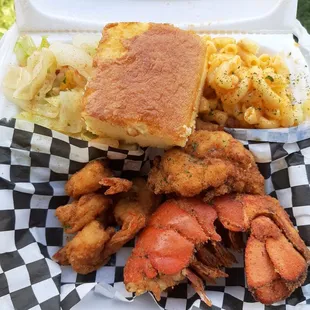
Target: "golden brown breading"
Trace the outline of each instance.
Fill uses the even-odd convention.
[[[132,186],[132,182],[126,179],[119,178],[115,177],[109,177],[101,179],[99,183],[99,184],[110,188],[105,191],[105,195],[112,195],[123,192],[128,192]]]
[[[55,214],[64,227],[66,233],[74,233],[78,231],[93,220],[98,216],[104,211],[108,209],[112,202],[102,194],[97,194],[93,193],[82,196],[78,201],[74,201],[70,204],[58,207],[56,210]]]
[[[133,187],[127,194],[123,194],[121,199],[117,203],[114,210],[114,215],[117,222],[122,228],[114,234],[106,246],[103,255],[105,258],[118,251],[125,243],[134,238],[137,233],[145,226],[151,214],[158,205],[161,197],[155,195],[152,191],[148,189],[146,182],[143,178],[133,179]]]
[[[109,24],[104,28],[103,33],[94,62],[95,73],[93,79],[89,81],[84,97],[85,105],[84,117],[88,130],[100,136],[107,136],[130,143],[137,143],[142,146],[168,147],[175,145],[184,146],[194,126],[206,73],[206,46],[198,35],[191,31],[185,31],[167,24],[141,23],[116,23]]]
[[[85,274],[97,269],[106,263],[112,254],[117,252],[123,245],[133,238],[145,226],[148,219],[153,211],[159,203],[160,197],[155,195],[147,186],[145,180],[141,178],[137,178],[132,181],[133,185],[129,192],[120,195],[120,199],[117,203],[114,210],[114,216],[118,224],[121,225],[121,230],[115,233],[114,228],[110,227],[106,229],[102,226],[101,222],[105,222],[109,225],[111,220],[104,221],[110,216],[109,212],[101,213],[107,209],[107,203],[103,209],[99,209],[99,202],[103,201],[109,203],[109,200],[100,194],[91,194],[82,196],[78,202],[74,202],[70,205],[60,207],[57,215],[62,223],[67,225],[69,224],[73,226],[65,231],[70,232],[75,232],[84,226],[84,227],[65,247],[61,249],[54,255],[53,259],[62,265],[72,265],[72,268],[79,273]],[[87,196],[94,196],[83,203],[79,206],[80,202]],[[92,220],[99,215],[95,212],[100,210],[101,216],[96,220]],[[90,203],[93,199],[93,205]]]
[[[101,186],[99,183],[100,180],[106,177],[112,177],[112,172],[106,167],[102,161],[98,160],[95,160],[90,162],[82,169],[76,173],[72,175],[72,176],[66,184],[65,189],[67,194],[72,197],[76,199],[83,195],[88,194],[94,192],[100,188]]]
[[[67,243],[65,247],[58,251],[53,257],[55,261],[62,265],[66,265],[70,264],[75,271],[81,274],[86,274],[91,272],[97,269],[107,262],[102,257],[102,251],[105,245],[110,239],[114,232],[114,228],[109,228],[105,230],[102,226],[98,221],[94,220],[84,227],[71,241]]]
[[[200,130],[195,132],[190,136],[189,140],[184,149],[177,148],[173,148],[167,151],[160,160],[158,159],[154,161],[154,166],[149,173],[148,182],[149,186],[156,194],[163,193],[176,193],[181,196],[190,197],[198,195],[203,191],[206,200],[210,200],[215,196],[219,196],[227,193],[234,192],[260,194],[264,194],[264,180],[262,176],[259,172],[253,156],[243,145],[227,133],[220,131],[209,132],[209,131]]]
[[[55,261],[61,265],[70,265],[70,263],[67,256],[66,251],[66,247],[64,247],[62,248],[56,252],[53,256],[53,260]]]
[[[220,126],[220,125],[209,122],[204,121],[198,118],[196,121],[196,128],[194,129],[199,130],[215,131],[219,131],[224,129],[224,127]]]

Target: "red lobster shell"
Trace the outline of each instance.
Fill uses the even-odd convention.
[[[240,247],[239,233],[250,231],[250,236],[247,242],[245,252],[245,269],[249,288],[256,299],[266,304],[270,304],[287,297],[299,286],[304,282],[310,258],[310,253],[289,219],[287,214],[276,200],[268,196],[244,195],[228,195],[215,199],[213,206],[195,198],[169,200],[162,204],[152,216],[148,224],[139,237],[135,247],[125,267],[124,274],[124,279],[127,290],[138,295],[150,290],[158,300],[162,291],[169,287],[173,287],[185,278],[188,278],[199,295],[209,306],[212,302],[206,297],[202,279],[213,282],[215,278],[228,276],[219,268],[231,266],[235,262],[235,258],[224,245],[236,248]],[[230,241],[223,242],[221,235],[226,235]],[[226,229],[216,229],[221,226]],[[220,234],[216,230],[225,232]]]

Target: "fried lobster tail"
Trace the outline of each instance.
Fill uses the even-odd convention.
[[[293,226],[287,214],[276,199],[268,196],[234,195],[228,195],[223,197],[217,198],[214,202],[218,215],[219,219],[226,229],[237,232],[250,230],[250,236],[246,244],[245,259],[245,269],[247,278],[248,286],[257,300],[265,304],[270,304],[286,298],[298,287],[305,281],[308,266],[310,262],[310,253],[308,249]]]
[[[238,236],[240,232],[250,231],[250,236],[246,245],[245,258],[245,268],[249,288],[256,299],[266,304],[270,304],[287,297],[299,286],[304,282],[310,258],[309,251],[290,221],[287,214],[276,200],[268,196],[238,195],[227,195],[214,200],[214,207],[195,198],[169,200],[160,206],[151,218],[148,225],[141,234],[131,255],[124,269],[124,279],[127,290],[139,295],[150,290],[158,300],[162,291],[169,287],[175,286],[186,277],[191,281],[194,288],[202,299],[210,306],[210,301],[205,295],[202,279],[213,283],[216,278],[228,276],[218,268],[231,266],[235,261],[235,257],[224,247],[213,223],[218,219],[224,227],[230,231],[228,234],[231,247],[238,248],[242,243]]]
[[[228,276],[216,267],[206,265],[197,257],[194,254],[195,249],[202,248],[204,244],[210,240],[216,242],[221,242],[221,237],[215,232],[214,221],[218,218],[215,209],[211,206],[197,199],[186,199],[170,200],[161,205],[155,212],[151,218],[148,225],[141,234],[131,255],[127,262],[124,272],[124,279],[127,290],[134,292],[139,295],[147,291],[152,291],[156,298],[160,300],[160,293],[168,287],[173,287],[186,277],[192,282],[193,286],[208,305],[212,305],[205,295],[201,278],[214,280],[218,277]],[[199,274],[199,278],[195,273]]]

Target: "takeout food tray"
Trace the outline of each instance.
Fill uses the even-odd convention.
[[[133,245],[132,241],[112,258],[108,265],[87,276],[78,275],[68,267],[60,267],[50,258],[67,239],[54,214],[55,208],[69,201],[64,191],[64,185],[69,176],[83,167],[88,161],[100,157],[111,158],[111,168],[117,173],[128,177],[147,173],[154,155],[162,154],[162,150],[147,148],[134,151],[126,151],[78,140],[28,122],[14,119],[0,122],[0,197],[2,202],[0,209],[0,232],[2,241],[0,247],[0,287],[5,288],[0,295],[0,305],[7,309],[76,309],[95,308],[123,309],[149,309],[157,307],[150,297],[144,296],[136,298],[125,290],[122,273],[124,265]],[[132,0],[107,2],[57,1],[50,3],[43,1],[16,1],[17,22],[2,39],[0,45],[0,81],[6,71],[7,65],[16,60],[13,54],[14,45],[20,33],[29,33],[37,43],[43,34],[48,36],[50,41],[70,41],[75,32],[100,32],[105,23],[115,21],[139,21],[170,22],[179,27],[219,35],[229,35],[237,38],[246,37],[253,39],[268,53],[283,53],[293,74],[302,72],[303,77],[295,89],[296,96],[306,96],[309,73],[310,37],[295,18],[297,1],[201,1],[145,1]],[[310,147],[310,132],[308,123],[297,128],[266,130],[231,130],[232,134],[251,150],[265,179],[266,193],[278,198],[290,216],[306,243],[310,245],[310,222],[309,211],[310,199],[308,170]],[[207,286],[208,296],[212,299],[215,309],[264,309],[263,305],[255,302],[246,287],[241,253],[236,255],[239,262],[227,271],[229,278],[218,281],[215,286]],[[178,288],[165,294],[158,305],[166,309],[187,309],[193,306],[201,308],[205,307],[188,284],[183,282]],[[310,286],[308,281],[299,289],[287,300],[275,305],[285,307],[307,304],[310,299]],[[16,106],[6,100],[0,92],[0,118],[12,119],[18,112]],[[299,40],[299,47],[294,41],[292,33],[296,34]],[[125,6],[133,9],[125,10]]]

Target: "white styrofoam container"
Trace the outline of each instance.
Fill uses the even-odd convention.
[[[37,0],[15,0],[16,22],[0,41],[0,84],[9,64],[14,62],[13,48],[19,35],[25,33],[29,34],[38,42],[42,34],[48,35],[50,41],[70,41],[73,34],[79,32],[100,32],[105,23],[124,21],[139,21],[168,22],[185,29],[193,29],[200,32],[207,32],[217,35],[224,33],[239,38],[246,36],[255,40],[260,44],[262,52],[281,53],[285,57],[291,53],[287,62],[293,74],[303,72],[307,78],[310,78],[309,70],[310,62],[310,36],[296,19],[297,5],[297,0],[194,0],[190,1],[182,0],[165,1],[161,0],[92,0],[88,1],[78,0],[55,0],[51,1]],[[133,303],[127,303],[122,306],[118,302],[100,298],[94,292],[90,292],[84,300],[74,307],[75,310],[88,308],[93,309],[145,309],[156,309],[155,304],[150,304],[150,296],[142,296]],[[18,108],[6,100],[0,90],[0,118],[7,117],[14,117],[18,112]],[[305,78],[295,90],[295,95],[300,101],[306,97],[306,85],[309,80]],[[299,45],[295,44],[292,34],[296,35],[299,40]]]
[[[0,84],[9,64],[16,61],[12,50],[19,35],[25,33],[31,34],[35,41],[39,42],[41,35],[48,35],[50,43],[57,40],[70,42],[73,34],[80,32],[100,32],[106,23],[124,21],[141,21],[164,22],[172,23],[184,29],[192,29],[202,33],[210,33],[216,35],[229,35],[238,39],[244,37],[252,38],[259,43],[261,47],[260,52],[266,52],[272,54],[280,53],[285,59],[293,77],[299,75],[299,83],[292,86],[294,96],[297,102],[302,102],[307,99],[310,81],[310,37],[308,33],[296,19],[297,5],[297,0],[194,0],[190,1],[182,0],[172,0],[168,1],[158,0],[93,0],[89,1],[77,0],[55,0],[51,1],[37,0],[15,0],[16,14],[16,23],[4,36],[0,42]],[[10,118],[16,116],[19,111],[18,107],[7,100],[0,91],[0,117]],[[261,131],[248,131],[247,138],[254,140],[261,140],[268,135]],[[294,142],[299,136],[295,132],[288,134],[283,130],[282,140],[273,142]],[[310,122],[302,125],[300,136],[304,137],[310,127]],[[296,35],[299,40],[299,46],[294,42],[292,34]]]

